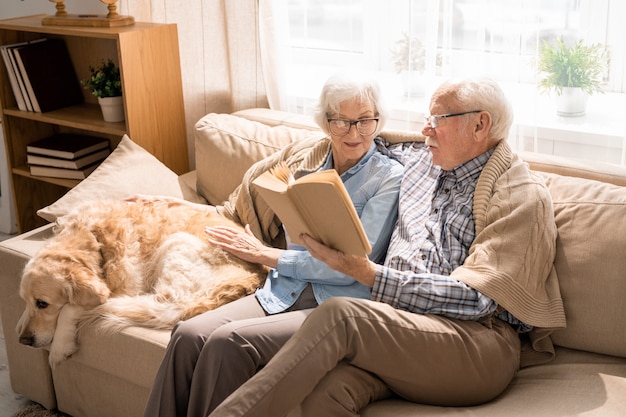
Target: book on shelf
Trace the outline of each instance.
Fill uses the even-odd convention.
[[[35,112],[46,112],[81,103],[84,101],[82,90],[75,71],[65,42],[60,39],[50,39],[43,42],[31,43],[13,49],[18,67],[24,82],[30,101]]]
[[[77,134],[62,133],[44,138],[33,142],[27,145],[27,153],[31,154],[44,155],[52,157],[74,160],[78,158],[103,149],[109,149],[110,147],[108,139],[100,137]]]
[[[44,38],[31,41],[4,45],[0,46],[0,52],[4,61],[11,87],[15,97],[18,109],[24,111],[33,111],[33,107],[27,94],[26,88],[22,76],[15,59],[14,50],[15,48],[24,46],[30,43],[35,43],[47,40]]]
[[[281,220],[291,240],[297,244],[302,244],[300,235],[305,233],[328,246],[348,254],[363,255],[369,254],[372,248],[350,197],[338,173],[334,170],[320,171],[295,179],[286,164],[279,164],[256,178],[253,183],[260,195]]]
[[[72,169],[79,169],[96,162],[101,161],[107,157],[111,151],[107,148],[73,159],[69,159],[50,157],[34,154],[27,154],[27,164],[34,165]]]
[[[12,91],[13,91],[16,101],[19,110],[26,111],[29,109],[26,106],[22,92],[18,81],[16,72],[9,54],[11,53],[10,48],[16,45],[4,45],[0,46],[0,52],[4,61]]]
[[[100,165],[100,161],[79,169],[70,169],[33,165],[30,166],[30,174],[34,176],[48,177],[80,180],[84,179]]]

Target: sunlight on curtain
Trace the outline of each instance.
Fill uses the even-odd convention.
[[[275,38],[272,23],[272,5],[270,1],[260,0],[186,0],[182,1],[160,0],[119,0],[118,13],[133,16],[137,22],[177,23],[179,43],[190,162],[191,166],[195,166],[193,127],[198,120],[209,112],[226,113],[253,107],[269,107],[265,84],[270,86],[277,107],[280,103],[280,96],[272,77],[266,78],[270,72],[263,73],[263,64],[271,69],[274,55],[270,52],[262,56],[259,46],[262,42],[266,51],[277,51],[272,44]]]
[[[625,79],[626,29],[622,23],[626,12],[626,3],[618,0],[439,0],[400,0],[389,2],[370,0],[279,0],[287,3],[287,17],[277,18],[277,24],[288,27],[282,41],[284,77],[280,88],[285,93],[282,109],[310,115],[323,82],[330,74],[347,67],[356,67],[376,74],[393,106],[391,128],[421,129],[423,117],[428,110],[428,99],[433,89],[445,78],[484,75],[497,79],[512,99],[517,119],[509,141],[516,149],[626,165],[626,118],[622,115],[626,102]],[[610,59],[604,82],[606,93],[589,96],[586,115],[579,117],[557,116],[555,94],[542,94],[538,87],[537,54],[544,41],[551,41],[558,37],[571,41],[582,38],[587,44],[599,43],[607,46]]]

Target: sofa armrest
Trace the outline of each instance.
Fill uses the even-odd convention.
[[[52,225],[48,224],[0,243],[0,289],[0,307],[11,385],[14,392],[21,394],[49,409],[56,408],[56,399],[52,379],[51,371],[48,364],[48,352],[43,349],[37,349],[26,346],[20,344],[16,331],[16,325],[24,309],[24,303],[19,294],[19,289],[22,272],[25,265],[32,256],[43,244],[51,234]]]

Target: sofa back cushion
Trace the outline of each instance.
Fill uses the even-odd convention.
[[[278,151],[290,143],[314,135],[321,138],[325,135],[320,131],[282,126],[271,126],[233,115],[212,113],[203,117],[196,123],[194,131],[197,178],[197,190],[210,204],[218,205],[225,201],[229,195],[241,182],[244,174],[249,167],[256,162]]]
[[[553,158],[544,157],[538,161],[530,160],[531,167],[544,175],[553,198],[556,222],[559,231],[555,264],[565,307],[568,327],[553,333],[553,341],[559,346],[611,355],[626,357],[626,332],[622,329],[626,323],[626,252],[624,247],[626,235],[626,188],[584,178],[587,177],[622,184],[626,181],[626,176],[617,168],[599,170],[594,166],[590,171],[580,166],[566,166],[568,171],[561,172],[564,162]],[[265,109],[250,109],[231,114],[209,114],[198,122],[195,129],[197,182],[198,191],[212,204],[220,204],[237,187],[249,166],[292,142],[313,134],[321,135],[312,124],[301,119],[293,120],[289,114]],[[410,140],[424,140],[420,132],[384,130],[381,135],[392,143]],[[581,176],[576,178],[549,172]]]
[[[547,173],[542,173],[552,195],[558,232],[555,266],[557,271],[567,320],[567,328],[554,332],[552,337],[555,345],[617,356],[626,357],[626,301],[626,201],[626,188],[596,181]]]

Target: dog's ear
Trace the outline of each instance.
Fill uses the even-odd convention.
[[[110,291],[103,279],[85,267],[81,267],[71,271],[71,278],[66,281],[66,288],[70,304],[79,305],[88,308],[95,307],[106,302],[110,295]]]

